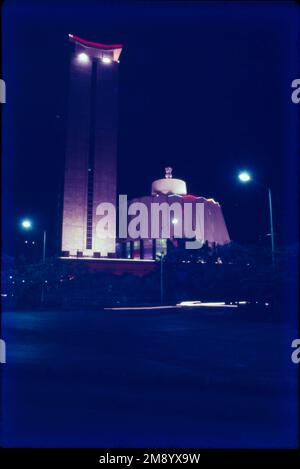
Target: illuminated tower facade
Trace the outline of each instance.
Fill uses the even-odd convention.
[[[107,239],[100,239],[96,233],[96,228],[99,218],[96,207],[103,202],[116,204],[117,142],[117,102],[119,58],[122,50],[122,44],[108,45],[88,41],[73,35],[68,35],[72,44],[69,107],[67,132],[62,231],[62,252],[64,256],[102,257],[113,256],[116,249],[113,228],[108,226],[111,231]]]

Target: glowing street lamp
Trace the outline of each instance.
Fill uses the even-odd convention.
[[[33,227],[33,223],[28,219],[23,219],[21,222],[22,229],[29,230]],[[46,230],[43,230],[43,253],[42,257],[43,261],[43,264],[45,264],[46,258]],[[41,302],[43,305],[44,301],[44,284],[42,284],[41,297]],[[25,279],[21,282],[25,283]],[[34,242],[31,243],[34,244]],[[45,283],[47,283],[46,280]]]
[[[178,219],[174,218],[173,220],[172,218],[172,224],[177,224],[178,223]]]
[[[272,263],[274,266],[275,260],[275,243],[274,238],[273,217],[272,196],[272,195],[270,187],[263,186],[266,190],[267,188],[268,196],[269,208],[270,228],[271,243],[272,257]],[[238,178],[242,183],[246,183],[251,181],[252,179],[250,173],[246,171],[243,171],[238,174]]]
[[[33,228],[33,224],[31,220],[29,219],[23,219],[21,222],[21,227],[26,230],[29,230]],[[43,263],[45,263],[46,255],[46,230],[43,230]],[[32,244],[36,243],[33,240]],[[27,241],[24,242],[27,243]]]
[[[31,220],[27,219],[25,219],[21,221],[21,227],[27,230],[32,228],[32,224]]]
[[[239,173],[238,178],[241,182],[245,183],[251,181],[251,176],[247,171],[243,171]]]

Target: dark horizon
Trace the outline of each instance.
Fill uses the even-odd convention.
[[[119,92],[118,192],[133,197],[149,194],[152,180],[163,177],[165,166],[172,165],[174,177],[186,179],[189,193],[214,198],[220,202],[232,240],[241,243],[261,243],[269,231],[267,197],[258,184],[243,186],[236,181],[237,172],[246,167],[257,181],[272,186],[276,242],[285,245],[298,241],[298,194],[298,165],[299,143],[297,123],[298,108],[291,100],[291,83],[299,74],[299,16],[296,4],[244,5],[236,3],[208,6],[199,4],[163,3],[79,5],[75,2],[72,9],[65,4],[45,3],[22,5],[18,2],[6,2],[3,9],[3,75],[7,89],[7,102],[3,107],[3,178],[4,252],[13,252],[13,240],[23,236],[17,225],[21,217],[30,216],[39,226],[31,235],[37,240],[40,228],[48,228],[51,252],[58,246],[58,198],[61,194],[63,181],[70,49],[68,32],[92,41],[124,43],[120,66]]]

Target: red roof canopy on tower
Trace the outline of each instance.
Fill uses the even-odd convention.
[[[69,38],[74,41],[84,45],[86,46],[95,47],[101,49],[111,50],[115,49],[119,49],[123,47],[123,44],[104,44],[86,40],[77,36],[70,34],[69,33]]]

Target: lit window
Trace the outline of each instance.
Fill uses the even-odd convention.
[[[131,257],[131,244],[130,242],[126,242],[126,258],[130,259]]]
[[[139,240],[135,240],[133,243],[133,258],[140,258],[140,242]]]
[[[156,255],[166,255],[167,253],[167,240],[165,239],[156,239]]]

